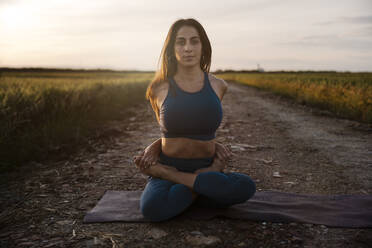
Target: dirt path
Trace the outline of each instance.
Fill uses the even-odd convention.
[[[147,181],[137,171],[131,162],[131,157],[156,139],[160,133],[153,112],[147,102],[129,110],[125,121],[109,123],[97,139],[92,140],[90,146],[65,159],[51,161],[22,168],[22,172],[5,175],[10,181],[0,187],[1,212],[0,247],[184,247],[197,246],[198,235],[207,236],[213,247],[370,247],[372,243],[372,229],[365,229],[328,228],[322,225],[300,224],[263,223],[216,218],[208,221],[176,220],[156,224],[146,223],[81,224],[85,213],[92,208],[107,190],[141,190]],[[230,83],[229,90],[223,101],[224,119],[217,133],[218,141],[231,145],[236,157],[229,167],[230,171],[240,171],[248,174],[256,181],[258,190],[275,190],[298,193],[319,194],[372,194],[372,135],[371,128],[364,124],[332,117],[324,112],[295,104],[291,101],[245,86]],[[274,172],[282,177],[274,177]]]

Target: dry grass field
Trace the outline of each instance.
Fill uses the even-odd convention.
[[[82,145],[87,137],[91,136],[94,132],[108,121],[122,118],[127,108],[145,100],[145,90],[153,76],[154,72],[120,72],[116,71],[34,70],[2,70],[0,76],[0,171],[20,165],[24,162],[46,158],[52,153],[58,153],[63,149],[73,149]],[[269,73],[238,73],[217,73],[218,77],[263,89],[294,99],[301,103],[330,111],[338,116],[368,123],[372,123],[372,73],[337,73],[327,72]]]
[[[372,123],[372,73],[346,73],[324,72],[322,73],[315,72],[302,73],[225,73],[218,75],[226,80],[230,80],[271,91],[280,95],[295,99],[298,102],[330,111],[338,116],[352,119],[368,123]]]
[[[144,100],[145,90],[154,73],[118,72],[105,71],[97,72],[83,71],[79,72],[73,71],[5,71],[0,74],[0,168],[4,169],[19,165],[25,161],[43,158],[47,157],[50,152],[59,150],[64,144],[70,147],[78,145],[98,127],[102,125],[107,121],[118,118],[126,108]]]

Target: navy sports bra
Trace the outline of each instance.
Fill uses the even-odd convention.
[[[203,87],[200,91],[193,93],[187,92],[181,89],[174,80],[173,78],[168,78],[169,84],[168,93],[159,111],[160,129],[162,133],[162,137],[170,138],[179,137],[183,137],[201,140],[211,140],[215,138],[215,132],[221,123],[223,114],[220,100],[211,86],[208,77],[208,73],[204,71],[204,83]],[[170,93],[172,87],[176,93],[176,97],[171,95]]]

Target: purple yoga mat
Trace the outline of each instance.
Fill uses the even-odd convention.
[[[203,208],[193,205],[187,210],[175,218],[184,218],[200,220],[204,220],[216,217],[223,217],[248,220],[286,223],[293,222],[319,224],[334,227],[344,227],[361,228],[372,227],[372,195],[308,195],[270,191],[265,192],[258,192],[249,200],[244,203],[235,205],[225,209],[207,208]],[[104,195],[93,209],[88,212],[84,218],[83,223],[112,222],[149,222],[142,215],[139,209],[139,203],[141,191],[106,191]]]

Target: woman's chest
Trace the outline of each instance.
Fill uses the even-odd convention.
[[[162,85],[162,87],[157,91],[156,102],[157,105],[160,110],[165,101],[171,93],[170,91],[170,87],[169,83]],[[210,80],[210,86],[213,91],[214,94],[219,101],[221,101],[222,89],[220,86],[220,85],[217,80],[211,79]],[[193,96],[198,94],[186,94],[186,97],[189,96],[189,101],[194,101]]]

